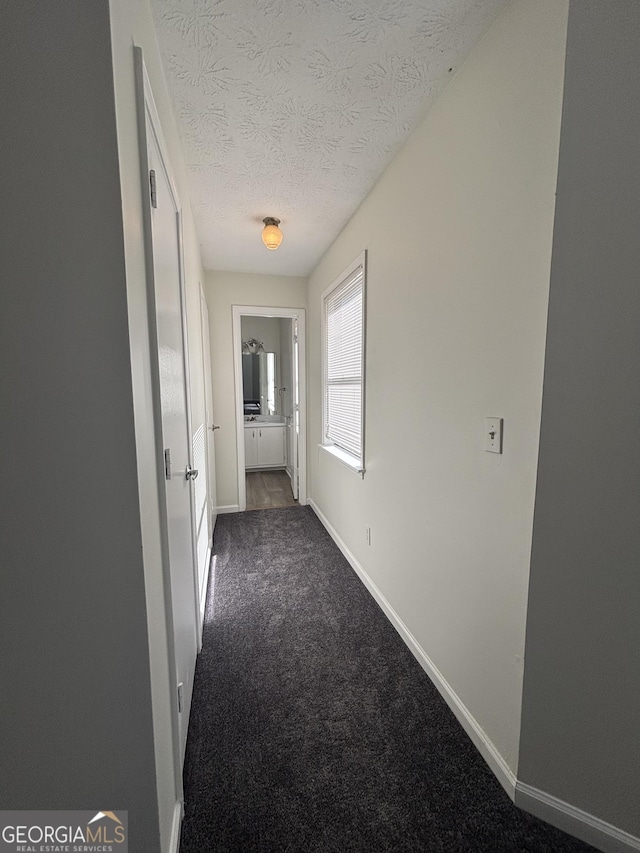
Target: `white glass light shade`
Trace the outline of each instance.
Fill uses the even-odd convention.
[[[268,249],[273,250],[277,249],[281,244],[283,237],[282,233],[278,227],[280,220],[268,217],[264,219],[265,226],[262,232],[262,238],[263,242]]]

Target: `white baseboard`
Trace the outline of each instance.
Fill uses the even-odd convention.
[[[239,505],[228,505],[224,506],[217,506],[217,514],[223,514],[234,513],[239,512]]]
[[[183,816],[183,809],[182,802],[179,801],[175,803],[172,825],[171,837],[169,847],[169,853],[178,853],[179,849],[181,829],[181,824]]]
[[[417,641],[314,501],[310,499],[309,504],[351,566],[360,578],[432,681],[504,789],[517,806],[568,833],[599,848],[607,853],[629,853],[640,850],[640,839],[546,793],[520,782],[473,716]]]
[[[392,607],[316,504],[310,499],[310,505],[345,557],[370,592],[412,653],[430,678],[508,795],[513,801],[515,794],[516,778],[513,772],[467,708],[423,649]]]
[[[608,853],[627,853],[640,850],[640,838],[635,837],[596,817],[540,790],[519,781],[516,784],[515,802],[517,806],[568,833]]]

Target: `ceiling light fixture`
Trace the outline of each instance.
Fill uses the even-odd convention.
[[[262,232],[262,238],[263,242],[268,249],[273,250],[277,249],[281,244],[283,237],[281,230],[279,228],[280,220],[272,217],[267,217],[263,219],[265,226]]]

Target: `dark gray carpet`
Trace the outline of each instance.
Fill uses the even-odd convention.
[[[302,853],[484,851],[495,853],[576,853],[593,849],[515,808],[429,680],[308,506],[220,516],[216,526],[215,597],[209,596],[203,647],[198,663],[185,769],[186,810],[180,853],[243,851]]]

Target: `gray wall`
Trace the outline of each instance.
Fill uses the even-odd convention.
[[[640,297],[640,3],[635,0],[571,2],[570,10],[550,298],[537,496],[536,501],[527,628],[519,777],[525,782],[636,835],[640,835],[640,745],[638,707],[640,699]]]
[[[0,804],[3,809],[129,809],[132,851],[158,850],[158,827],[134,432],[108,6],[107,0],[58,0],[54,3],[23,0],[3,7],[3,67],[0,82],[3,145],[2,302],[2,488],[0,514],[3,523],[0,585],[0,718],[2,722]]]

